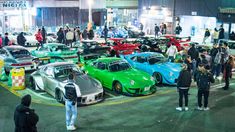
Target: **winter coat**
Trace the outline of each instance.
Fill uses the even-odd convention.
[[[25,46],[26,39],[21,32],[17,37],[17,43],[22,46]]]
[[[224,28],[220,28],[219,31],[219,39],[224,39]]]
[[[0,37],[0,47],[4,46],[3,45],[3,39],[4,38]]]
[[[74,38],[74,32],[70,31],[69,30],[66,34],[66,40],[68,40],[72,41]]]
[[[91,29],[88,33],[88,39],[92,40],[94,37],[94,31],[92,30]]]
[[[198,89],[200,90],[204,90],[209,91],[210,87],[210,84],[215,82],[215,81],[212,74],[210,72],[206,71],[205,72],[199,71],[197,70],[195,74],[195,80],[197,83]],[[203,81],[206,80],[208,81]],[[205,85],[206,84],[208,85]]]
[[[191,84],[192,80],[190,71],[186,70],[182,70],[179,75],[177,85],[178,88],[189,88]]]
[[[208,30],[206,30],[204,36],[205,37],[209,37],[210,35],[210,31]]]
[[[218,39],[219,37],[219,32],[218,31],[214,31],[212,36],[214,40],[215,39]]]
[[[182,32],[182,27],[181,26],[177,26],[175,29],[175,34],[180,34],[181,30]]]
[[[88,38],[88,34],[87,30],[84,30],[82,34],[82,38],[86,40]]]
[[[63,31],[58,31],[57,34],[57,41],[58,39],[59,43],[63,43],[62,42],[64,39],[64,35]]]
[[[175,57],[175,55],[176,55],[178,51],[176,47],[177,46],[171,45],[173,46],[170,46],[166,53],[168,56],[172,56]]]
[[[224,78],[228,78],[231,77],[232,73],[232,69],[233,69],[232,65],[227,62],[225,63],[224,72]]]
[[[195,47],[191,47],[188,51],[188,54],[191,58],[191,60],[198,60],[199,56],[199,52],[198,51]]]
[[[35,34],[36,39],[39,43],[43,41],[43,38],[41,32],[37,32],[39,33]]]
[[[43,27],[42,32],[42,34],[43,42],[46,43],[46,39],[47,33],[45,29]]]
[[[37,128],[36,125],[39,120],[39,119],[38,115],[34,112],[34,110],[29,108],[29,107],[31,100],[30,98],[30,101],[28,97],[26,97],[27,95],[22,98],[21,104],[18,105],[15,110],[14,115],[15,128],[15,132],[37,132]]]
[[[5,37],[4,40],[3,46],[7,46],[10,42],[9,38],[7,37]]]

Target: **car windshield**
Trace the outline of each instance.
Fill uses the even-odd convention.
[[[11,55],[15,58],[29,57],[31,55],[29,51],[25,49],[8,49]]]
[[[123,61],[117,61],[119,62],[114,62],[109,65],[109,70],[112,72],[122,71],[130,69],[131,67],[127,62]]]
[[[80,71],[82,70],[77,69],[79,68],[74,65],[62,65],[64,66],[59,66],[55,67],[55,72],[54,70],[55,74],[55,78],[58,79],[64,78],[68,78],[69,74],[72,73],[76,74],[77,75],[82,75],[84,74]]]
[[[59,45],[61,46],[53,46],[50,48],[54,51],[66,51],[70,49],[68,47],[64,45]]]
[[[167,60],[164,56],[160,55],[156,55],[148,57],[148,61],[150,65],[157,63],[162,63],[167,62]]]

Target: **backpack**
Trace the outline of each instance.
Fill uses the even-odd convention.
[[[208,90],[210,87],[210,78],[208,73],[199,73],[199,74],[197,82],[198,88],[202,90]]]
[[[221,63],[222,55],[222,54],[219,50],[215,57],[214,62],[216,64],[220,64]]]

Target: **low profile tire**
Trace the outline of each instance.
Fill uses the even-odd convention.
[[[162,84],[162,75],[161,74],[157,72],[158,73],[154,73],[153,76],[155,78],[157,86],[158,84]]]
[[[122,92],[122,86],[120,82],[115,82],[113,86],[114,91],[118,94],[121,94]]]
[[[55,91],[55,98],[57,101],[58,102],[64,104],[65,102],[64,95],[62,91],[58,89]]]
[[[30,78],[30,87],[32,90],[36,90],[37,86],[36,82],[35,81],[31,76]]]

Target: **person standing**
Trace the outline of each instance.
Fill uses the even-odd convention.
[[[105,43],[107,43],[108,31],[107,25],[106,24],[103,31],[104,33]]]
[[[87,27],[83,30],[82,37],[85,41],[86,40],[88,39],[88,34]]]
[[[214,30],[212,37],[213,37],[214,44],[217,43],[218,43],[219,33],[217,29],[215,27]]]
[[[143,25],[144,24],[140,23],[140,29],[142,33],[143,31]]]
[[[10,42],[10,41],[8,37],[8,33],[5,33],[3,46],[7,46]]]
[[[219,31],[219,38],[217,39],[221,40],[219,39],[224,39],[224,30],[223,25],[221,25]]]
[[[175,34],[178,35],[182,32],[182,28],[178,23],[175,29]]]
[[[75,31],[75,37],[76,41],[79,41],[81,37],[81,34],[80,27],[78,26]]]
[[[160,30],[159,25],[158,27],[156,23],[155,25],[155,29],[154,27],[155,33],[155,38],[158,37],[159,32]]]
[[[4,47],[3,46],[3,39],[1,33],[0,35],[0,48]]]
[[[224,72],[225,86],[223,88],[224,90],[228,90],[229,88],[229,79],[230,79],[232,75],[232,71],[234,64],[234,58],[231,56],[229,56],[229,58],[227,62],[225,64],[224,68]]]
[[[17,105],[14,114],[15,131],[16,132],[37,132],[37,128],[36,125],[39,120],[39,118],[37,114],[36,115],[35,110],[30,108],[31,101],[31,97],[28,93],[27,95],[23,96],[21,100],[21,104]]]
[[[66,126],[67,130],[74,130],[76,129],[75,124],[74,126],[77,116],[77,98],[81,96],[81,93],[79,88],[75,83],[74,81],[75,77],[73,73],[70,73],[68,77],[68,83],[64,86],[65,90],[65,101],[66,117]]]
[[[215,81],[212,74],[209,71],[209,66],[206,66],[202,64],[199,64],[198,70],[196,74],[196,79],[195,79],[197,83],[198,91],[197,98],[198,96],[198,108],[196,109],[200,110],[209,110],[208,104],[208,100],[209,94],[210,84],[215,82]],[[202,107],[202,97],[204,97],[204,109]]]
[[[196,71],[197,65],[199,63],[197,63],[199,59],[199,53],[197,49],[195,48],[195,44],[192,44],[190,49],[188,50],[188,54],[191,58],[192,62],[192,66],[193,76],[195,72]]]
[[[39,46],[44,46],[42,44],[43,40],[42,33],[41,34],[41,29],[38,29],[38,31],[35,35],[36,39],[37,40],[39,44],[38,44],[37,48],[39,48]]]
[[[25,46],[26,39],[23,34],[23,32],[21,32],[17,37],[17,43],[22,46]]]
[[[46,42],[47,33],[43,25],[42,28],[42,35],[43,39],[42,43],[45,44]]]
[[[57,40],[59,43],[63,43],[64,41],[64,35],[63,28],[60,28],[58,32],[57,33]]]
[[[68,47],[70,45],[72,48],[72,43],[74,39],[74,33],[70,28],[66,34],[66,41],[68,43],[66,43]]]
[[[229,33],[229,39],[231,40],[235,40],[235,34],[233,30],[230,35]]]
[[[92,28],[91,28],[88,33],[88,39],[91,40],[94,38],[94,32]]]
[[[210,32],[208,28],[206,28],[203,40],[202,44],[206,44],[206,40],[210,37]]]
[[[191,85],[192,80],[191,76],[191,72],[187,70],[189,69],[188,68],[187,64],[183,64],[182,66],[182,70],[179,75],[177,84],[177,88],[179,93],[179,107],[176,108],[176,110],[181,111],[183,110],[183,97],[185,101],[185,111],[188,111],[188,92]]]
[[[223,44],[221,43],[217,49],[217,51],[214,59],[214,63],[216,66],[215,72],[217,73],[215,73],[216,77],[219,77],[220,74],[222,69],[222,65],[224,64],[224,55],[225,49],[223,48]]]
[[[170,47],[168,49],[166,53],[166,54],[168,57],[168,61],[173,62],[174,62],[175,57],[178,51],[177,48],[173,42]]]

